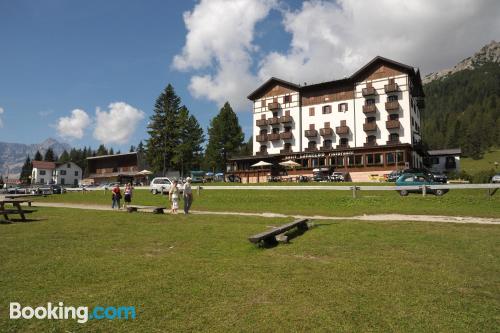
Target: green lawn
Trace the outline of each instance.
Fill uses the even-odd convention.
[[[246,240],[247,236],[264,230],[270,225],[283,223],[287,220],[262,218],[137,214],[41,208],[33,217],[45,219],[38,222],[0,225],[0,250],[3,254],[0,263],[0,331],[107,332],[184,332],[201,331],[224,332],[267,332],[324,331],[364,332],[411,331],[483,332],[497,330],[500,324],[500,226],[395,222],[316,222],[316,226],[289,244],[267,249],[258,248]],[[12,301],[33,306],[62,301],[67,305],[132,305],[138,308],[137,319],[130,321],[91,321],[81,325],[73,321],[23,320],[7,320],[8,304]]]
[[[402,197],[394,191],[361,191],[354,200],[350,191],[306,190],[297,191],[235,190],[201,190],[201,197],[195,193],[193,208],[199,210],[253,212],[271,212],[287,214],[321,215],[332,216],[351,216],[365,214],[395,213],[441,215],[491,217],[500,217],[500,192],[488,199],[486,190],[454,190],[441,197],[430,195],[423,197],[418,194],[412,194],[407,197]],[[37,199],[45,201],[58,202],[90,203],[96,204],[111,205],[111,192],[97,191],[85,193],[68,193],[61,195],[55,195]],[[140,205],[167,205],[166,196],[154,195],[145,190],[135,190],[133,202]]]
[[[484,154],[483,158],[478,160],[474,160],[471,158],[462,158],[460,162],[461,164],[461,169],[469,174],[473,174],[479,172],[479,171],[496,170],[500,173],[500,149],[492,150]],[[495,168],[495,162],[498,162],[499,164],[497,168]]]

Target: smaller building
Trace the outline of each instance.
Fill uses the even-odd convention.
[[[39,185],[50,184],[53,180],[53,174],[56,166],[55,162],[41,161],[33,161],[32,163],[33,167],[32,171],[31,182],[33,184],[41,184]]]
[[[137,152],[90,157],[87,158],[88,170],[87,183],[100,184],[115,182],[123,183],[138,183],[146,181],[146,176],[140,173],[145,167],[141,157]]]
[[[56,163],[56,167],[53,174],[53,183],[60,185],[70,185],[77,186],[81,183],[82,175],[82,170],[76,163],[72,162],[68,162],[66,163]]]
[[[442,173],[460,172],[460,164],[461,148],[455,149],[433,150],[428,150],[428,156],[425,161],[426,166],[432,170],[430,171]]]

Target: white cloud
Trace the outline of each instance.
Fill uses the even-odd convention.
[[[81,139],[84,134],[84,130],[91,124],[91,120],[87,113],[83,110],[79,109],[75,109],[71,111],[71,115],[67,117],[61,117],[57,122],[56,127],[58,134],[62,137],[70,139],[70,138]]]
[[[211,69],[216,73],[195,75],[191,78],[189,89],[192,95],[198,98],[206,98],[216,102],[221,106],[227,99],[236,110],[241,110],[249,105],[242,91],[248,92],[255,87],[257,80],[250,70],[252,63],[252,54],[259,49],[253,42],[256,24],[267,16],[271,8],[276,4],[276,0],[202,0],[192,11],[184,13],[184,19],[188,32],[185,45],[181,54],[174,57],[173,62],[173,67],[179,70],[196,70]]]
[[[0,114],[1,116],[4,112],[4,110],[1,106],[0,108]],[[0,119],[0,128],[3,127],[3,122],[1,118]]]
[[[422,69],[423,74],[449,67],[472,54],[489,41],[498,37],[500,29],[500,2],[496,0],[396,0],[364,1],[354,0],[324,1],[304,1],[298,10],[281,9],[283,17],[282,27],[293,38],[289,47],[285,52],[254,52],[260,48],[254,42],[256,24],[265,19],[273,7],[278,8],[276,1],[256,0],[225,1],[221,0],[202,0],[192,11],[184,14],[184,19],[188,32],[182,53],[174,58],[173,65],[175,69],[194,72],[189,85],[190,91],[195,98],[207,98],[220,104],[227,99],[240,111],[246,109],[245,96],[270,77],[275,76],[297,83],[307,82],[312,83],[337,79],[350,75],[378,54]],[[257,67],[252,70],[252,63],[257,63]]]
[[[115,102],[108,105],[109,111],[101,111],[99,107],[96,110],[96,126],[93,134],[95,138],[104,144],[113,144],[111,143],[122,144],[127,143],[134,132],[138,124],[145,116],[144,112],[135,108],[128,104],[123,102]]]

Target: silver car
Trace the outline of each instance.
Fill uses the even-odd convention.
[[[150,190],[152,194],[164,193],[168,193],[170,190],[172,184],[172,180],[170,178],[166,177],[157,177],[152,180],[150,184]],[[181,193],[182,191],[182,185],[178,183],[177,187]]]
[[[500,174],[496,174],[492,177],[491,182],[494,183],[500,183]]]

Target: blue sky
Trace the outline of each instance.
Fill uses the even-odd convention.
[[[358,2],[346,0],[340,4],[330,1],[226,0],[181,1],[65,1],[59,0],[33,1],[0,1],[0,141],[34,143],[53,137],[76,146],[105,144],[123,150],[147,138],[146,127],[155,99],[168,83],[172,84],[183,101],[205,129],[224,101],[229,100],[236,110],[246,134],[250,134],[252,126],[250,108],[244,97],[270,76],[276,76],[296,82],[317,82],[335,79],[349,74],[378,54],[419,67],[426,73],[453,65],[496,37],[494,33],[499,31],[499,2],[487,0],[453,2],[455,10],[448,10],[448,17],[436,22],[442,7],[450,6],[447,2],[423,1],[420,5],[403,1],[396,7],[388,0],[379,6],[401,9],[405,14],[400,18],[389,15],[374,20],[372,12]],[[367,30],[367,20],[384,26]],[[398,32],[383,33],[396,24]],[[76,109],[82,110],[83,118],[72,113]],[[469,22],[480,17],[482,21],[469,26]],[[101,119],[95,112],[100,107]]]

